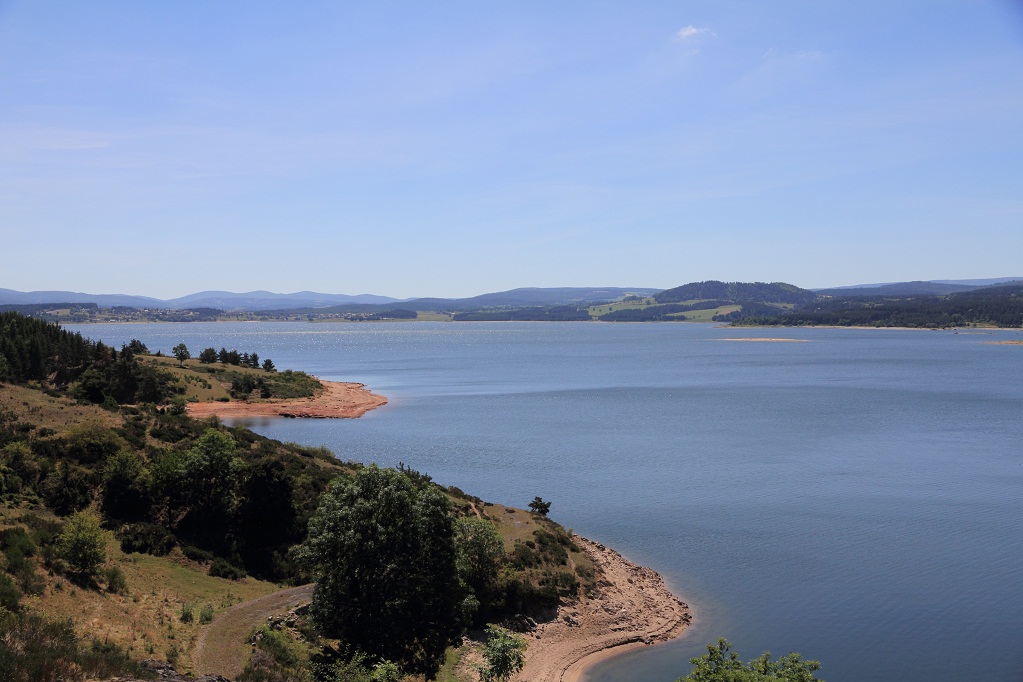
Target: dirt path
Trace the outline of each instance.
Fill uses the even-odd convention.
[[[268,617],[290,610],[299,604],[311,602],[313,585],[309,584],[266,595],[234,606],[218,614],[210,624],[202,630],[197,639],[192,654],[195,675],[221,675],[232,680],[241,672],[251,653],[251,646],[247,641],[253,630],[265,623]]]

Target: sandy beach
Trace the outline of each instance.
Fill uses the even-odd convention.
[[[721,341],[734,342],[768,342],[773,343],[796,342],[809,342],[805,339],[784,338],[776,337],[772,338],[750,337],[741,337],[737,338],[726,338],[720,339]]]
[[[576,536],[574,540],[593,560],[597,582],[597,590],[571,604],[560,606],[556,619],[536,626],[532,631],[523,633],[528,642],[525,667],[514,679],[520,682],[578,682],[587,669],[600,661],[629,650],[678,638],[693,621],[689,607],[671,592],[656,571],[633,564],[617,552],[601,544]]]
[[[362,384],[319,380],[324,389],[314,397],[283,400],[242,401],[218,402],[214,401],[190,403],[186,406],[187,414],[199,419],[215,416],[222,418],[233,417],[265,417],[270,416],[312,418],[356,418],[388,402],[385,397],[372,393]]]

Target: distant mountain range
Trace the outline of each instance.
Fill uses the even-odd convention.
[[[163,300],[149,297],[119,294],[92,294],[63,291],[45,291],[23,292],[0,288],[0,304],[93,303],[102,308],[120,307],[177,309],[212,308],[244,311],[304,308],[316,308],[347,304],[361,304],[376,305],[397,302],[396,298],[366,294],[357,295],[327,294],[306,291],[289,294],[280,294],[264,291],[237,293],[222,291],[205,291],[173,299]]]
[[[633,288],[600,287],[596,288],[522,288],[461,299],[423,298],[403,300],[388,297],[365,294],[359,295],[327,294],[312,292],[281,294],[264,291],[237,293],[222,291],[207,291],[167,300],[119,294],[91,294],[62,291],[19,292],[0,288],[0,305],[19,305],[57,303],[93,303],[103,308],[120,306],[142,308],[184,309],[213,308],[228,311],[255,311],[321,309],[355,306],[387,306],[442,310],[462,310],[470,308],[539,305],[564,305],[595,301],[615,300],[628,294],[649,295],[661,290],[654,288]]]
[[[1013,282],[1023,281],[1023,277],[1005,277],[1001,278],[962,280],[941,280],[872,284],[864,284],[813,290],[816,294],[835,297],[890,296],[919,296],[934,295],[938,296],[975,290],[981,288]]]
[[[640,287],[630,288],[604,287],[600,288],[565,288],[521,288],[460,299],[422,298],[409,300],[401,303],[403,307],[419,310],[438,310],[457,311],[484,308],[538,306],[565,305],[578,305],[600,301],[612,301],[631,294],[642,296],[652,295],[661,289]]]
[[[369,294],[352,295],[319,293],[307,291],[285,294],[262,291],[239,293],[223,291],[204,291],[169,300],[123,294],[94,294],[65,291],[43,291],[23,292],[0,288],[0,305],[69,304],[94,304],[101,308],[124,307],[175,310],[211,308],[228,311],[250,312],[259,311],[347,309],[353,306],[396,307],[418,310],[443,310],[452,312],[490,308],[572,305],[618,300],[628,295],[648,296],[656,294],[660,303],[700,298],[745,301],[759,300],[803,304],[809,292],[790,285],[771,285],[716,282],[690,284],[667,290],[645,287],[592,287],[520,288],[459,299],[431,298],[400,299]],[[837,297],[946,295],[1014,281],[1023,281],[1023,277],[964,280],[942,280],[856,285],[813,290],[813,294]],[[713,284],[717,289],[707,288]]]

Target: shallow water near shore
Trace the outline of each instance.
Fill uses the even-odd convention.
[[[989,341],[1021,339],[1019,331],[956,335],[951,332],[836,329],[739,329],[687,324],[487,323],[306,324],[302,323],[78,325],[83,335],[117,346],[134,337],[163,352],[184,341],[195,355],[207,345],[256,352],[282,368],[302,369],[323,379],[362,382],[391,402],[358,420],[252,419],[251,428],[274,438],[330,448],[343,459],[407,465],[496,503],[524,506],[537,494],[553,502],[551,516],[585,536],[610,545],[638,563],[652,567],[695,609],[697,624],[679,641],[619,656],[592,669],[590,682],[669,682],[689,671],[688,658],[722,635],[748,660],[766,649],[777,655],[794,650],[824,663],[820,675],[831,682],[874,680],[1021,680],[1023,668],[1023,348]],[[740,337],[793,338],[806,343],[728,343]]]

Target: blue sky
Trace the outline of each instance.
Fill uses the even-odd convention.
[[[808,287],[884,281],[1023,276],[1023,3],[1015,1],[835,2],[372,2],[39,2],[0,0],[0,287],[22,290],[59,289],[172,297],[207,289],[371,293],[395,296],[465,296],[523,286],[673,286],[701,279],[784,281]]]

